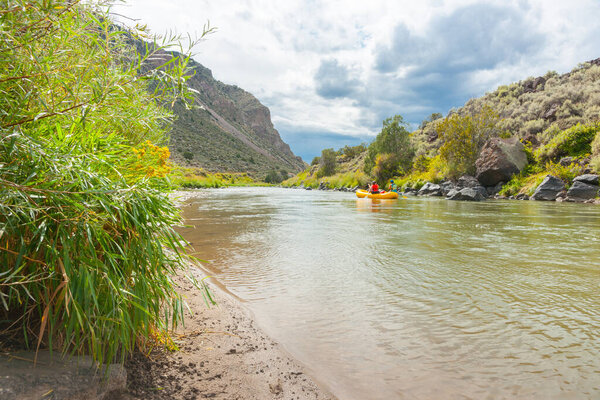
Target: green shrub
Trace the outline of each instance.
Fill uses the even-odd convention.
[[[596,133],[595,137],[591,145],[592,153],[591,165],[592,165],[596,172],[600,172],[600,132]]]
[[[163,47],[149,44],[139,56],[131,46],[132,34],[120,30],[111,21],[108,13],[86,2],[17,0],[4,7],[0,15],[0,110],[0,300],[0,335],[22,340],[30,347],[44,346],[67,353],[87,353],[102,364],[125,358],[137,342],[144,343],[168,338],[167,329],[181,321],[183,308],[170,277],[181,264],[181,239],[172,228],[180,222],[177,210],[168,198],[169,151],[154,144],[164,143],[172,114],[158,105],[181,99],[185,94],[185,78],[188,56],[162,58],[164,63],[151,70],[147,64]]]
[[[144,178],[131,183],[113,176],[120,174],[112,166],[127,148],[117,139],[104,142],[115,150],[105,149],[101,154],[75,151],[71,144],[87,140],[80,134],[70,138],[34,140],[22,134],[14,134],[0,140],[0,162],[5,166],[0,171],[0,217],[2,221],[0,241],[0,263],[8,269],[0,270],[1,303],[0,321],[16,321],[16,326],[2,323],[0,329],[5,335],[23,335],[26,345],[37,347],[40,343],[65,351],[88,353],[101,362],[108,362],[131,351],[139,337],[150,337],[179,322],[182,315],[182,301],[174,291],[170,275],[181,266],[180,239],[172,227],[180,223],[178,213],[168,198],[164,179]],[[166,252],[165,248],[174,249],[175,253]]]
[[[367,185],[370,180],[368,176],[361,171],[354,171],[356,172],[341,173],[328,177],[322,180],[322,182],[326,183],[328,187],[333,188],[351,188],[356,186],[363,187]]]
[[[575,161],[567,166],[550,162],[546,164],[545,170],[546,170],[548,174],[558,177],[567,185],[567,187],[571,185],[575,177],[583,174],[585,169],[585,168]]]
[[[383,185],[391,178],[399,173],[399,161],[397,155],[387,153],[389,154],[379,154],[376,159],[375,166],[372,171],[372,173],[378,183]]]
[[[422,172],[426,171],[429,167],[431,160],[432,159],[424,155],[420,155],[415,158],[415,159],[413,163],[413,171],[418,172]]]
[[[475,162],[484,143],[490,138],[499,134],[499,130],[497,126],[499,119],[498,114],[493,111],[489,106],[484,106],[481,110],[472,114],[462,115],[455,113],[449,116],[437,126],[439,137],[443,143],[439,150],[439,154],[445,162],[448,168],[448,173],[450,178],[456,178],[465,174],[474,174],[475,170]]]
[[[555,160],[561,157],[568,156],[582,156],[591,152],[591,144],[600,128],[600,123],[595,123],[586,125],[578,124],[555,135],[546,145],[542,146],[535,151],[535,157],[538,162],[544,162],[550,160]]]
[[[281,183],[284,179],[277,171],[273,170],[272,170],[264,177],[264,182],[272,184],[277,184]]]
[[[535,190],[541,183],[548,173],[545,171],[532,174],[531,175],[525,171],[522,172],[513,176],[510,181],[505,184],[500,191],[499,194],[505,196],[515,196],[522,193],[531,196]]]

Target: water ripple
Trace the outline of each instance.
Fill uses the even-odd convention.
[[[317,374],[342,399],[399,399],[562,398],[600,398],[600,343],[597,338],[600,327],[600,209],[578,205],[529,202],[495,202],[473,203],[415,198],[397,201],[357,200],[352,194],[313,192],[297,190],[246,188],[202,192],[200,200],[191,200],[183,211],[189,227],[181,230],[229,289],[248,301],[264,328]]]

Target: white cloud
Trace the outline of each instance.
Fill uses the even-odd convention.
[[[488,1],[466,0],[388,1],[380,0],[362,1],[288,0],[284,1],[244,0],[222,2],[189,0],[127,0],[127,4],[115,6],[115,11],[141,20],[157,32],[175,30],[181,33],[200,33],[207,20],[219,29],[197,48],[196,60],[211,69],[216,79],[242,87],[255,95],[270,108],[274,122],[285,141],[303,132],[357,136],[357,141],[369,134],[375,134],[383,118],[398,112],[415,124],[432,112],[446,112],[449,107],[460,106],[469,97],[483,94],[499,85],[554,70],[566,72],[581,62],[600,57],[600,27],[600,2],[593,0],[552,1],[536,0],[500,0]],[[325,85],[315,78],[321,67],[334,59],[339,72],[348,71],[345,82],[357,86],[346,91],[334,81],[335,68],[320,70],[331,72]],[[486,23],[495,25],[495,34],[480,42],[469,36],[485,33]],[[327,87],[347,96],[326,96]],[[398,36],[398,29],[405,29],[406,36]],[[472,45],[470,52],[462,47]],[[459,52],[462,58],[452,56]]]

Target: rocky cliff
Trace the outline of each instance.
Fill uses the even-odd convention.
[[[209,171],[222,172],[246,172],[261,179],[269,171],[274,170],[295,173],[307,167],[300,157],[295,156],[288,146],[281,138],[271,121],[269,109],[263,105],[251,94],[236,86],[225,84],[213,78],[211,70],[192,60],[190,64],[196,74],[188,82],[189,87],[197,91],[193,108],[189,110],[177,103],[174,108],[177,117],[170,135],[170,147],[173,161],[184,166],[201,167]]]

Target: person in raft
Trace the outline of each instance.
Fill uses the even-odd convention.
[[[373,194],[381,193],[380,192],[379,187],[376,181],[373,181],[371,185],[369,185],[369,192]]]
[[[395,183],[394,184],[394,180],[390,180],[390,185],[389,183],[388,191],[397,192],[397,187]]]

